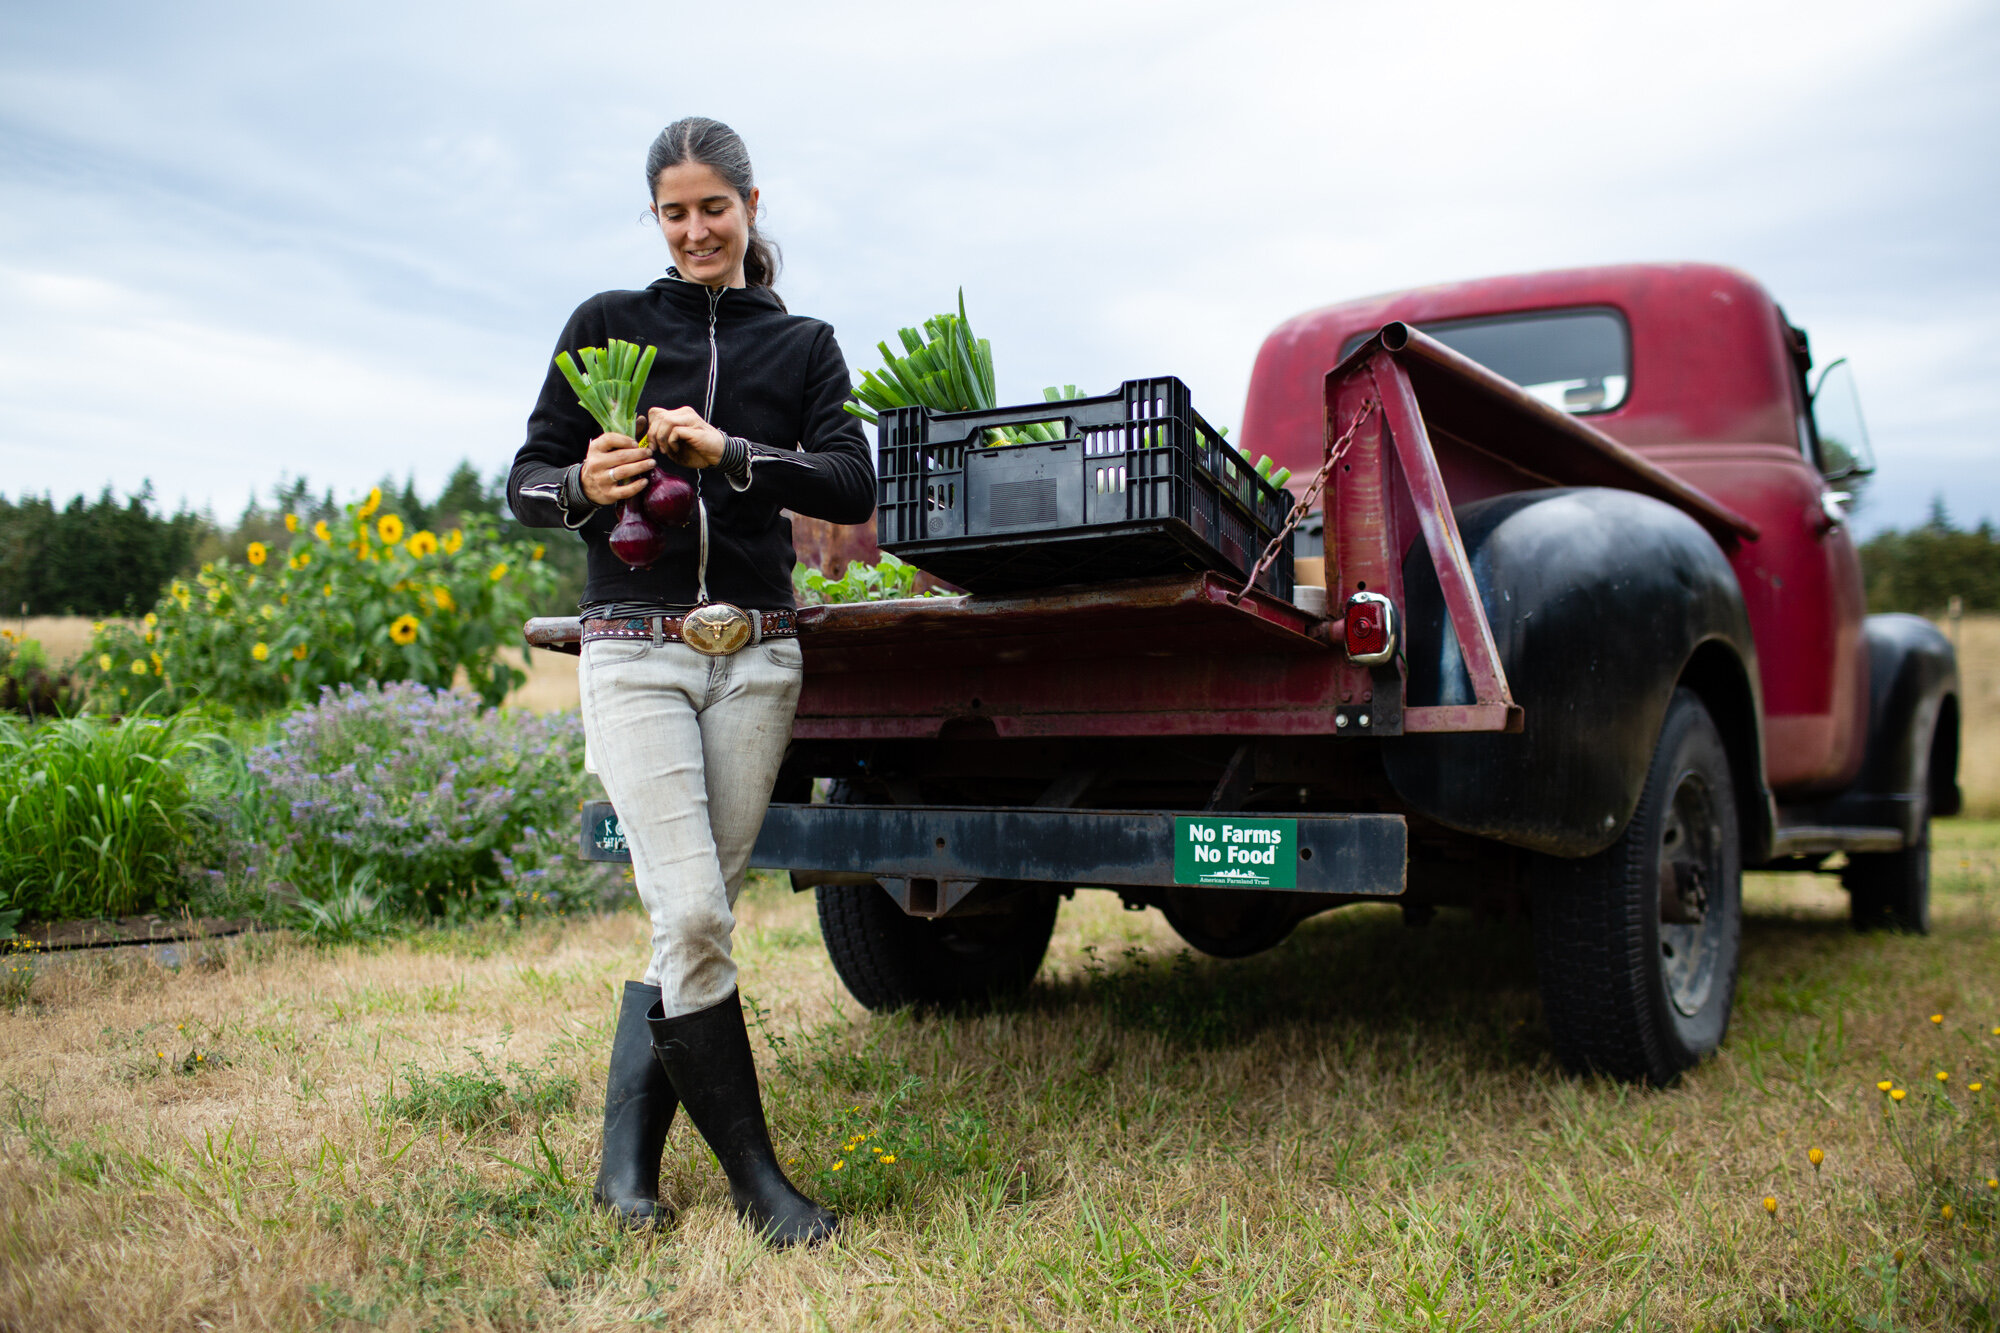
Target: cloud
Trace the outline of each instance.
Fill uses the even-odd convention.
[[[1965,517],[2000,513],[2000,483],[1966,475],[2000,409],[1994,374],[2000,267],[1986,234],[2000,195],[1990,145],[2000,139],[2000,18],[1978,3],[1697,4],[1660,9],[1594,4],[1068,4],[1031,0],[1006,6],[739,4],[727,12],[725,37],[688,5],[259,7],[232,5],[14,7],[0,22],[0,255],[0,458],[7,490],[89,490],[151,476],[162,494],[230,506],[289,471],[350,491],[393,469],[435,486],[462,455],[495,470],[510,456],[562,317],[592,291],[650,281],[665,258],[641,217],[640,155],[662,122],[693,110],[730,120],[752,145],[792,307],[831,319],[853,363],[873,363],[872,344],[948,305],[961,285],[1010,397],[1066,381],[1101,390],[1127,377],[1179,373],[1215,422],[1235,423],[1261,335],[1300,310],[1384,289],[1491,273],[1643,258],[1716,260],[1751,270],[1812,330],[1820,353],[1854,355],[1885,467],[1864,522],[1914,522],[1939,488]],[[79,422],[121,438],[78,445]]]

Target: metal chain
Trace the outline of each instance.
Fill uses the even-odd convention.
[[[1314,478],[1293,507],[1285,524],[1269,543],[1241,589],[1229,597],[1232,602],[1237,602],[1250,592],[1257,580],[1267,571],[1296,529],[1318,501],[1335,465],[1351,445],[1358,430],[1377,405],[1373,398],[1363,402],[1340,437],[1328,451],[1324,461]]]

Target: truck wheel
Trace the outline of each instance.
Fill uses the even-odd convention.
[[[857,1000],[872,1011],[888,1011],[912,1005],[947,1007],[976,1003],[1027,987],[1042,963],[1056,919],[1059,900],[1053,890],[1027,889],[975,915],[929,919],[907,916],[883,888],[872,884],[822,885],[815,890],[823,938],[838,975]]]
[[[1841,878],[1850,895],[1851,923],[1857,931],[1885,930],[1920,935],[1927,934],[1931,851],[1930,822],[1926,814],[1916,843],[1897,852],[1852,854]]]
[[[1719,1046],[1727,1027],[1737,976],[1741,935],[1741,857],[1731,771],[1720,735],[1698,695],[1680,688],[1671,700],[1637,809],[1617,842],[1600,854],[1580,860],[1537,858],[1534,912],[1540,986],[1555,1053],[1567,1068],[1666,1086]]]

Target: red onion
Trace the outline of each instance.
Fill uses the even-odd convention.
[[[634,497],[621,502],[618,521],[609,538],[609,545],[614,554],[634,570],[648,567],[657,561],[666,548],[667,536],[665,529],[648,518],[638,498]]]
[[[676,527],[686,526],[693,519],[696,499],[694,488],[682,477],[656,464],[649,483],[640,498],[645,515],[656,523]]]

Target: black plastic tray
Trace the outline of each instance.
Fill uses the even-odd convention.
[[[1263,478],[1192,409],[1189,390],[1175,377],[1126,381],[1115,394],[952,414],[908,407],[881,413],[878,429],[878,540],[880,547],[969,592],[1006,592],[1201,570],[1246,576],[1291,512],[1291,496]],[[989,430],[1038,422],[1061,426],[1062,438],[1054,443],[989,445]],[[1288,602],[1293,590],[1292,552],[1284,548],[1257,586]]]

